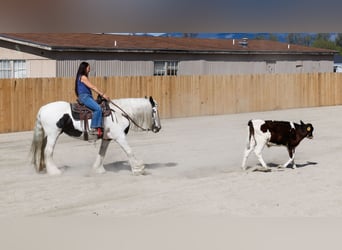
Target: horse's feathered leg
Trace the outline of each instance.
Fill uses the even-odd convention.
[[[128,144],[126,140],[125,136],[121,136],[116,139],[116,141],[124,151],[126,154],[128,158],[131,168],[133,175],[139,175],[144,174],[144,169],[145,167],[143,163],[138,161],[135,157],[135,156],[131,148]]]
[[[106,140],[104,138],[101,142],[101,144],[99,152],[95,161],[92,168],[93,169],[95,173],[105,173],[106,171],[103,165],[103,161],[109,144],[111,140]]]
[[[46,142],[45,134],[41,123],[39,113],[38,113],[35,125],[33,136],[30,153],[31,153],[31,163],[35,168],[37,172],[41,171],[45,168],[45,164],[44,153]]]
[[[53,154],[56,143],[57,140],[60,134],[58,132],[49,134],[48,133],[46,145],[44,153],[44,156],[46,164],[46,169],[48,174],[51,175],[60,175],[62,172],[55,164],[53,161]]]

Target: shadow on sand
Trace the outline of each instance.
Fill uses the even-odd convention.
[[[288,168],[291,168],[292,170],[292,166],[291,164],[285,168],[280,167],[280,165],[278,164],[273,163],[269,163],[267,164],[269,168],[268,169],[264,169],[261,165],[262,164],[258,164],[258,165],[254,167],[250,167],[246,170],[251,171],[265,172],[280,171],[284,171]],[[306,163],[300,164],[296,164],[297,169],[298,168],[301,168],[313,165],[317,165],[318,164],[317,162],[313,162],[307,161]]]
[[[131,168],[128,162],[129,161],[119,161],[117,162],[112,163],[108,164],[105,164],[104,167],[106,170],[107,171],[112,172],[127,171],[131,171]],[[172,162],[168,162],[170,163],[153,163],[149,164],[145,163],[145,169],[153,169],[169,167],[174,167],[178,165],[179,164]]]

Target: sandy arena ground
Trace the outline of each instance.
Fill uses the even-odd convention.
[[[56,147],[54,157],[56,164],[65,170],[63,175],[55,177],[36,173],[28,164],[28,154],[31,142],[32,132],[0,134],[0,217],[13,217],[41,216],[55,217],[68,216],[101,216],[118,217],[168,215],[176,216],[199,215],[220,215],[236,217],[340,217],[342,213],[342,137],[341,128],[342,106],[331,107],[313,108],[216,116],[198,117],[162,120],[162,130],[157,134],[142,132],[130,132],[128,140],[137,157],[145,162],[148,174],[143,176],[132,176],[125,155],[115,142],[110,144],[105,160],[106,173],[99,175],[90,174],[90,170],[98,150],[100,143],[95,144],[73,139],[64,135],[60,137]],[[265,148],[263,156],[266,162],[272,167],[273,171],[268,173],[258,172],[243,172],[240,168],[246,137],[246,123],[251,118],[282,120],[311,122],[314,127],[314,140],[304,139],[296,150],[297,170],[289,169],[279,170],[276,165],[284,163],[288,159],[287,150],[283,147]],[[256,158],[252,153],[248,161],[248,166],[258,166]]]

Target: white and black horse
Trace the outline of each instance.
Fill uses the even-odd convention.
[[[109,102],[109,106],[111,110],[111,115],[103,118],[103,127],[104,131],[103,136],[98,154],[92,168],[95,173],[104,173],[103,161],[109,144],[111,140],[116,141],[121,147],[127,155],[133,175],[144,174],[144,164],[136,159],[133,152],[126,139],[126,135],[130,127],[142,130],[150,130],[156,133],[161,129],[157,103],[152,97],[147,98],[134,98],[116,99]],[[57,101],[45,105],[40,108],[37,115],[31,149],[32,164],[38,173],[46,169],[46,172],[51,175],[58,175],[63,172],[57,167],[53,161],[53,153],[58,138],[63,132],[75,138],[84,139],[84,133],[88,133],[84,128],[84,121],[73,118],[71,104],[63,101]]]

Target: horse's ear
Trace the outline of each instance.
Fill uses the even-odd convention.
[[[150,102],[153,107],[155,106],[155,102],[153,98],[152,97],[151,95],[149,98],[149,100]]]

